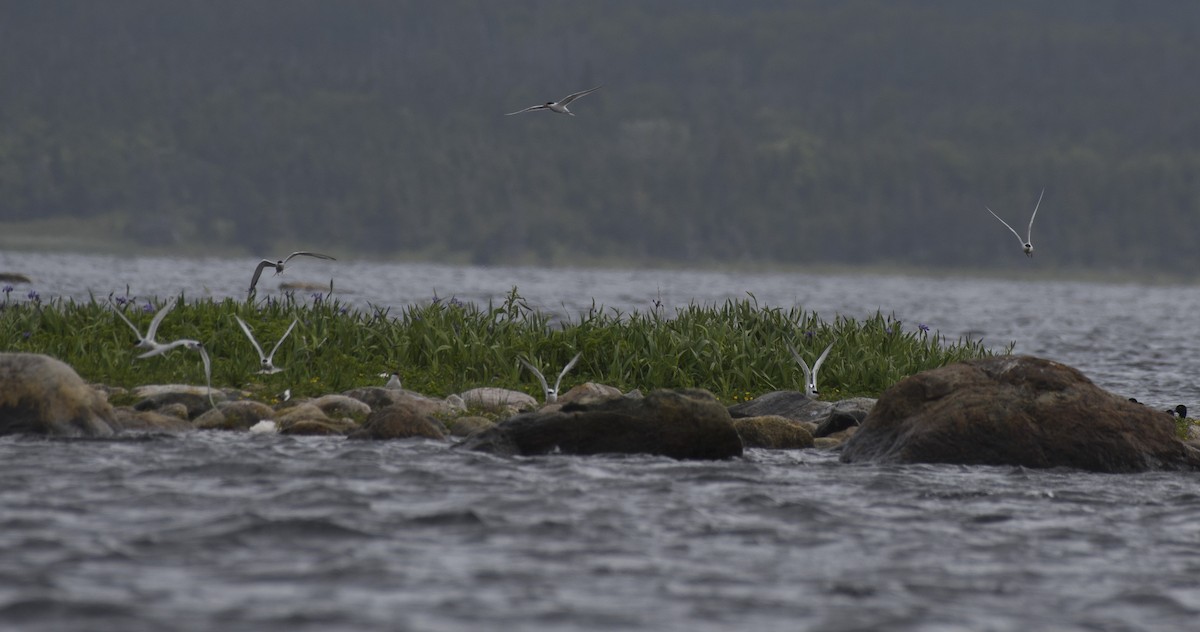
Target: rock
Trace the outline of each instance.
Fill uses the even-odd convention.
[[[490,387],[482,387],[469,390],[459,395],[468,407],[474,407],[490,411],[501,412],[531,410],[538,407],[538,400],[525,393],[506,389]]]
[[[571,404],[556,412],[531,412],[508,418],[494,427],[472,435],[457,446],[469,449],[507,455],[534,455],[558,452],[570,454],[591,454],[608,453],[661,455],[679,459],[721,459],[742,455],[743,446],[727,410],[708,392],[697,389],[654,390],[642,399],[617,398],[589,405]]]
[[[346,435],[356,430],[360,427],[350,419],[346,418],[324,420],[309,418],[300,418],[295,420],[281,423],[278,428],[279,434],[297,436],[323,436]]]
[[[414,407],[401,404],[376,410],[367,418],[361,428],[349,435],[349,439],[379,440],[417,438],[445,439],[446,433],[440,422]]]
[[[50,356],[25,353],[0,353],[0,435],[29,433],[56,436],[69,436],[100,437],[113,435],[118,427],[114,411],[103,395],[92,388],[68,365]]]
[[[143,399],[134,404],[135,410],[158,410],[170,404],[177,403],[184,405],[187,409],[187,417],[194,420],[203,413],[212,409],[208,396],[208,388],[205,386],[177,385],[152,385],[135,388],[132,394]],[[218,405],[229,398],[218,389],[212,389],[212,398]]]
[[[114,409],[117,427],[120,431],[147,432],[182,432],[194,430],[194,425],[184,417],[165,414],[158,411],[137,411],[131,407],[123,406]]]
[[[341,417],[354,417],[365,418],[372,410],[370,406],[361,400],[343,395],[331,394],[320,397],[309,402],[323,411],[328,416],[332,418]]]
[[[309,401],[300,403],[274,412],[272,419],[276,421],[281,428],[289,424],[305,420],[324,422],[332,421],[324,411]]]
[[[234,402],[224,402],[218,405],[218,408],[209,410],[195,419],[195,428],[203,430],[226,430],[241,431],[248,430],[258,422],[265,419],[272,419],[275,415],[275,411],[270,407],[262,403],[250,400],[241,400]]]
[[[145,411],[148,412],[156,412],[163,415],[174,417],[181,420],[188,421],[189,419],[188,412],[189,414],[188,408],[182,403],[175,402],[173,403],[166,404],[153,411]]]
[[[774,391],[749,401],[729,406],[729,413],[733,418],[768,416],[779,416],[798,421],[808,421],[819,422],[830,414],[834,404],[809,398],[801,391]]]
[[[465,410],[462,400],[456,396],[452,395],[445,400],[429,397],[413,391],[390,389],[379,387],[365,387],[344,392],[343,395],[359,400],[367,404],[373,411],[396,405],[402,405],[416,409],[423,414],[432,415],[451,415]]]
[[[31,279],[27,276],[20,273],[0,272],[0,282],[7,283],[22,283],[27,284],[31,283]]]
[[[479,416],[462,417],[454,418],[446,422],[446,426],[450,434],[456,436],[468,436],[476,432],[490,428],[496,425],[493,421],[485,417]]]
[[[1034,468],[1067,467],[1103,472],[1133,472],[1149,470],[1200,470],[1200,453],[1177,439],[1172,417],[1102,390],[1075,369],[1053,361],[1025,356],[1001,356],[955,364],[910,376],[890,387],[842,450],[841,460],[849,462],[1015,465]]]
[[[733,424],[739,435],[744,446],[748,448],[783,449],[802,449],[814,447],[814,437],[802,424],[780,416],[762,416],[733,419]]]
[[[586,382],[572,388],[557,398],[557,402],[564,405],[572,403],[586,404],[594,403],[602,400],[623,397],[622,391],[614,387],[590,382]]]
[[[834,403],[828,417],[821,421],[814,434],[815,437],[826,437],[852,427],[859,426],[875,405],[877,400],[868,398],[853,398]]]

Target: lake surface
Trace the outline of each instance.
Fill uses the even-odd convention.
[[[1200,611],[1200,474],[1104,475],[1062,470],[940,466],[848,466],[822,451],[750,451],[740,460],[694,463],[651,457],[575,457],[503,458],[454,450],[439,442],[348,442],[340,439],[199,432],[178,436],[96,441],[0,437],[0,630],[1073,630],[1191,630]],[[401,306],[438,297],[498,303],[514,285],[531,303],[571,319],[594,303],[624,311],[720,302],[753,293],[761,305],[812,309],[826,318],[893,313],[911,328],[922,322],[952,338],[965,335],[1077,366],[1104,388],[1162,407],[1200,404],[1195,378],[1200,374],[1200,293],[1191,287],[1146,287],[1029,279],[1016,281],[870,275],[755,274],[644,270],[542,270],[293,260],[283,278],[335,286],[335,297],[358,306]],[[0,271],[26,273],[34,284],[16,286],[11,300],[24,300],[28,291],[83,300],[128,292],[136,296],[241,297],[255,260],[195,260],[0,253]],[[265,275],[258,295],[276,294],[279,280]]]

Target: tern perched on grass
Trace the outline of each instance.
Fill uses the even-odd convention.
[[[275,268],[275,276],[284,272],[285,266],[289,261],[298,256],[305,256],[328,260],[336,260],[334,257],[319,253],[304,251],[298,251],[292,253],[282,260],[273,261],[266,259],[261,260],[258,264],[252,278],[248,291],[248,295],[253,294],[258,281],[264,269],[269,266]]]
[[[789,345],[789,348],[795,361],[800,365],[804,373],[805,389],[806,396],[811,397],[815,397],[819,394],[817,388],[817,376],[818,372],[833,346],[834,342],[831,342],[820,355],[811,369],[793,346]]]
[[[159,326],[166,315],[174,306],[174,301],[168,301],[153,317],[144,337],[138,329],[122,312],[120,308],[114,306],[114,311],[133,331],[138,339],[135,344],[135,348],[153,350],[161,346],[155,339]]]
[[[1040,203],[1044,194],[1044,188],[1043,188],[1028,225],[1027,235],[1023,240],[1015,230],[989,208],[985,204],[985,208],[998,220],[1008,228],[1017,238],[1022,245],[1024,253],[1029,257],[1033,257],[1033,247],[1031,241],[1032,226]]]
[[[273,357],[283,342],[292,331],[298,322],[298,319],[294,319],[292,323],[272,349],[270,354],[265,355],[261,347],[253,335],[247,324],[240,317],[234,316],[241,328],[252,344],[259,355],[261,368],[258,372],[260,374],[274,374],[284,370],[273,365]]]
[[[157,347],[138,356],[139,360],[158,355],[164,354],[178,347],[184,347],[198,352],[201,356],[203,363],[208,391],[208,398],[213,408],[217,408],[212,396],[211,379],[211,362],[203,344],[199,341],[187,339],[180,339],[168,343],[162,344]]]
[[[563,377],[570,371],[580,358],[582,354],[578,352],[560,372],[553,388],[551,389],[542,373],[530,363],[521,357],[518,361],[536,376],[545,394],[545,404],[553,403],[557,401],[558,393]]]
[[[515,112],[507,113],[509,116],[531,111],[546,110],[561,114],[575,116],[567,107],[570,103],[579,98],[600,89],[601,85],[591,89],[571,94],[556,102],[548,102],[544,104],[532,106]]]

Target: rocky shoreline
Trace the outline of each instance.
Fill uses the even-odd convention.
[[[184,385],[148,385],[128,391],[86,384],[69,365],[45,355],[4,353],[0,355],[0,434],[29,434],[70,437],[110,437],[121,433],[213,431],[345,436],[348,440],[395,440],[417,438],[445,441],[449,447],[509,455],[625,453],[661,455],[681,459],[720,459],[741,456],[745,448],[838,450],[845,463],[947,463],[1071,468],[1104,472],[1133,472],[1155,470],[1200,470],[1200,442],[1179,440],[1173,417],[1099,389],[1077,370],[1052,361],[1026,356],[1002,356],[953,364],[905,378],[888,389],[879,399],[857,398],[834,402],[816,401],[797,391],[777,391],[728,407],[702,389],[657,389],[643,395],[589,382],[579,385],[543,406],[526,393],[485,386],[439,399],[399,388],[371,387],[266,405],[238,391],[213,389],[214,409],[206,388]],[[131,398],[134,405],[113,407],[108,398]]]

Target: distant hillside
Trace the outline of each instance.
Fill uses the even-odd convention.
[[[977,0],[828,2],[718,1],[493,2],[477,0],[343,2],[302,0],[267,2],[11,2],[0,5],[0,224],[67,217],[107,224],[119,238],[143,244],[211,244],[260,252],[303,247],[378,255],[495,262],[588,259],[1057,267],[1192,272],[1200,262],[1200,139],[1200,3],[1138,3],[1116,0],[986,2]],[[1022,232],[1042,187],[1047,191],[1034,228],[1035,262],[1025,261],[1016,238],[984,211],[985,204]],[[603,89],[574,103],[575,118],[546,113],[503,114],[602,83]]]

